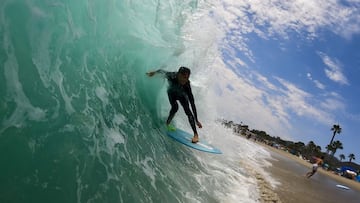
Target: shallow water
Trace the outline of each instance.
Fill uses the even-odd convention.
[[[346,190],[336,187],[337,184],[342,184],[331,178],[318,172],[308,180],[305,175],[311,168],[306,167],[286,157],[279,155],[273,152],[271,154],[274,159],[273,164],[269,169],[274,179],[280,183],[276,190],[278,192],[282,202],[286,203],[295,202],[313,203],[320,202],[329,202],[333,203],[342,202],[357,203],[360,199],[360,192],[353,189]]]

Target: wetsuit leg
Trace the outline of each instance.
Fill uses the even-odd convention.
[[[167,124],[171,124],[170,123],[178,110],[178,106],[176,96],[176,94],[168,92],[168,98],[171,105],[171,109],[169,113],[168,119],[167,120]]]
[[[180,96],[179,99],[180,102],[185,112],[188,117],[189,122],[194,133],[195,134],[197,134],[197,132],[195,124],[195,120],[193,115],[189,107],[189,103],[188,99],[184,96]]]

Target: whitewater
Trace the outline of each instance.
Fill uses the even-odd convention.
[[[217,84],[221,74],[228,74],[234,71],[231,65],[238,63],[233,45],[227,40],[234,25],[225,20],[223,8],[234,3],[230,1],[174,0],[79,0],[75,1],[1,0],[0,6],[0,202],[204,202],[259,202],[259,194],[256,181],[251,170],[259,171],[271,182],[275,183],[266,171],[270,154],[259,146],[233,133],[231,129],[224,128],[218,121],[221,117],[216,106],[225,105],[227,101],[221,101],[221,90]],[[204,126],[199,131],[200,139],[204,139],[221,150],[223,155],[214,155],[196,151],[175,142],[165,135],[164,123],[170,108],[166,93],[167,82],[161,77],[147,78],[146,72],[161,68],[168,71],[176,71],[181,65],[192,69],[191,82],[200,121]],[[192,132],[181,107],[174,120],[177,127]]]

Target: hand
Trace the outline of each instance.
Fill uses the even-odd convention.
[[[199,128],[202,128],[202,124],[198,121],[196,123]]]
[[[152,77],[155,73],[155,71],[151,71],[146,73],[149,77]]]

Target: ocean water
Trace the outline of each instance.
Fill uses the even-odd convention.
[[[256,169],[265,172],[263,167],[270,164],[265,160],[271,156],[267,151],[243,138],[237,136],[217,122],[219,118],[214,101],[217,89],[213,84],[221,71],[230,71],[223,59],[226,48],[227,24],[221,20],[221,12],[216,12],[223,2],[187,0],[182,1],[142,0],[72,0],[1,0],[0,5],[0,202],[99,202],[103,203],[126,202],[258,202],[258,193],[256,183],[249,170]],[[145,72],[161,68],[174,72],[180,66],[189,66],[192,71],[191,79],[199,116],[204,128],[199,131],[201,139],[205,139],[222,150],[222,156],[195,151],[175,142],[166,136],[164,125],[169,109],[166,93],[166,81],[160,77],[147,78]],[[185,114],[180,107],[174,121],[177,126],[190,131]]]

